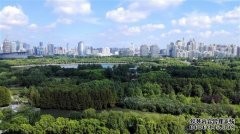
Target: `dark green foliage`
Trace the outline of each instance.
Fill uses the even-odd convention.
[[[126,82],[131,80],[135,78],[136,76],[134,75],[136,75],[134,71],[133,73],[130,69],[135,67],[135,65],[133,64],[123,64],[121,65],[122,64],[113,66],[113,69],[112,70],[110,69],[105,70],[105,73],[106,77],[110,78],[111,79],[115,79],[113,80],[119,81]]]

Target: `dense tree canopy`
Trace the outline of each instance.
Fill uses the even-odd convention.
[[[219,131],[188,131],[187,125],[190,118],[197,117],[207,117],[211,118],[230,117],[235,118],[237,127],[236,132],[229,131],[221,133],[239,133],[240,101],[240,58],[224,59],[201,59],[197,60],[162,58],[132,57],[79,57],[75,58],[61,57],[45,57],[43,58],[4,60],[0,60],[0,106],[6,106],[10,104],[11,100],[10,90],[15,95],[27,99],[30,106],[45,109],[79,110],[70,113],[68,118],[58,117],[56,118],[50,115],[42,115],[38,112],[30,109],[16,113],[8,109],[3,109],[0,113],[0,118],[3,122],[0,126],[0,130],[7,130],[6,133],[101,133],[121,133],[125,134],[134,133],[148,134],[163,133],[220,133]],[[10,65],[43,64],[51,64],[53,63],[79,63],[78,68],[62,68],[56,65],[19,68],[11,68]],[[91,64],[93,63],[120,63],[108,68],[104,68],[99,64]],[[120,111],[100,111],[106,109],[115,109],[116,107]],[[122,112],[121,109],[132,109],[131,112]]]

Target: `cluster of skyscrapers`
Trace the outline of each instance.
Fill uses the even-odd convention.
[[[19,41],[10,41],[5,39],[3,42],[3,44],[4,45],[0,46],[0,53],[9,53],[22,52],[26,52],[30,49],[30,45],[26,43],[23,43]]]
[[[2,45],[0,45],[0,58],[26,58],[28,57],[29,49],[30,51],[30,46],[29,44],[18,41],[11,41],[4,39],[6,40],[4,40]]]
[[[222,45],[214,44],[206,45],[203,43],[198,43],[193,39],[189,40],[186,44],[183,38],[182,40],[177,40],[175,44],[172,42],[168,45],[167,46],[166,55],[171,57],[175,57],[194,58],[213,57],[219,58],[228,57],[233,57],[240,56],[240,47],[236,45]]]
[[[0,58],[26,58],[29,56],[35,56],[39,57],[46,56],[62,55],[73,56],[73,57],[78,56],[111,56],[115,55],[122,56],[134,56],[153,57],[155,58],[164,56],[165,57],[174,57],[193,58],[214,57],[218,58],[229,57],[233,57],[240,56],[240,47],[236,45],[220,45],[214,44],[206,45],[203,43],[197,43],[194,39],[190,39],[186,44],[183,38],[182,40],[178,40],[174,43],[172,42],[168,44],[166,49],[160,49],[158,45],[141,45],[140,47],[136,47],[132,44],[126,48],[111,48],[107,47],[101,48],[94,48],[90,46],[85,45],[83,41],[79,41],[77,45],[70,45],[75,47],[70,48],[68,44],[64,47],[50,43],[44,45],[41,41],[37,46],[30,48],[29,44],[18,41],[14,41],[4,40],[2,45],[0,45]]]

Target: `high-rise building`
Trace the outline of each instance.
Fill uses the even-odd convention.
[[[159,57],[160,55],[160,50],[158,46],[157,45],[153,45],[151,46],[150,47],[150,56],[153,57]]]
[[[11,53],[11,42],[6,39],[5,39],[3,43],[3,48],[2,46],[3,52],[4,53]]]
[[[240,57],[240,46],[238,46],[237,49],[237,56]]]
[[[69,44],[67,42],[66,47],[66,52],[68,55],[69,48]]]
[[[140,48],[140,56],[149,56],[149,47],[146,45],[141,45]]]
[[[55,54],[62,55],[64,54],[64,50],[63,47],[56,47],[55,50]]]
[[[54,44],[48,44],[47,47],[47,54],[50,55],[54,55]]]
[[[173,57],[173,55],[174,43],[172,42],[168,45],[167,46],[167,56]]]
[[[160,49],[160,56],[167,56],[167,49]]]
[[[188,51],[192,51],[197,50],[197,48],[195,40],[193,39],[194,40],[190,40],[187,44],[187,49]]]
[[[0,45],[0,53],[2,53],[2,42]]]
[[[34,46],[33,53],[34,55],[39,56],[43,56],[43,55],[48,53],[44,52],[43,43],[44,42],[39,42],[39,46],[35,47]]]
[[[136,54],[135,53],[135,47],[133,43],[132,42],[130,46],[129,47],[130,52],[131,50],[130,54],[132,51],[133,54],[132,55]]]
[[[88,55],[92,55],[92,47],[90,46],[86,46],[85,50],[85,54]]]
[[[232,49],[232,56],[237,56],[237,46],[235,45],[231,45]]]
[[[43,47],[43,42],[39,42],[39,47]]]
[[[77,47],[78,53],[78,55],[81,56],[85,56],[85,52],[84,43],[85,42],[81,41],[78,43],[78,49]]]
[[[12,41],[11,44],[11,53],[16,52],[17,52],[17,43],[14,41]]]
[[[30,49],[30,44],[25,43],[21,43],[19,51],[23,51],[28,52]]]
[[[133,49],[127,48],[122,48],[121,50],[120,48],[119,55],[122,56],[134,56],[134,52]]]
[[[204,52],[204,43],[199,43],[198,49],[200,52]]]
[[[110,56],[111,55],[110,50],[110,48],[108,47],[104,47],[106,48],[103,48],[102,52],[102,56]]]

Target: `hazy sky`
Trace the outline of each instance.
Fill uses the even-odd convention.
[[[29,43],[33,46],[38,45],[39,41],[43,41],[44,45],[48,43],[53,43],[57,45],[64,45],[68,42],[72,47],[76,46],[78,41],[84,41],[86,45],[91,45],[95,47],[126,47],[133,43],[138,46],[142,44],[157,44],[161,48],[165,48],[168,43],[173,42],[184,37],[187,42],[192,37],[198,42],[203,42],[206,44],[214,43],[221,44],[240,44],[240,4],[239,0],[0,0],[0,39],[1,43],[6,37],[10,40],[18,40]]]

